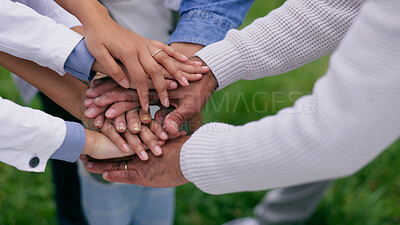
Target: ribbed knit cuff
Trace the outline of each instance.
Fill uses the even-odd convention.
[[[198,129],[186,142],[182,147],[180,155],[180,162],[181,170],[186,179],[194,183],[198,188],[207,193],[212,194],[222,194],[226,192],[220,184],[225,182],[226,177],[223,177],[223,173],[218,170],[219,166],[216,159],[216,148],[220,147],[221,140],[220,136],[221,132],[228,132],[233,126],[221,123],[209,123]]]
[[[202,59],[210,68],[216,78],[218,82],[218,90],[223,88],[241,79],[247,75],[245,64],[242,60],[240,53],[236,50],[236,46],[232,43],[226,39],[217,42],[206,47],[199,51],[195,55]]]

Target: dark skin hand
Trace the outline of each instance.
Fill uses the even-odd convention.
[[[170,100],[170,104],[177,108],[166,116],[164,122],[165,127],[168,133],[175,134],[179,133],[179,127],[181,127],[184,122],[201,112],[202,108],[212,95],[217,85],[217,81],[211,71],[204,74],[201,80],[194,82],[189,86],[180,86],[176,89],[168,92]],[[121,94],[120,90],[118,95],[114,93],[110,94],[106,92],[96,99],[95,104],[97,105],[96,110],[92,115],[100,115],[106,107],[112,104],[117,104],[120,102],[132,102],[131,104],[139,101],[139,100],[136,90],[125,90]],[[122,106],[118,107],[110,106],[113,111],[111,117],[111,113],[106,112],[106,116],[110,114],[110,118],[114,118],[131,109],[126,103],[127,107]],[[153,102],[159,99],[155,92],[150,92],[149,98]],[[192,60],[202,61],[198,58],[193,56]]]
[[[181,137],[167,142],[163,147],[164,151],[162,156],[158,157],[151,154],[150,153],[148,161],[143,161],[135,155],[135,156],[126,157],[118,159],[102,160],[96,160],[86,156],[80,158],[81,160],[86,163],[86,168],[89,172],[96,173],[102,173],[105,180],[112,182],[117,182],[133,184],[157,188],[163,188],[180,186],[189,182],[184,176],[180,167],[180,152],[183,145],[191,136],[183,136]],[[126,164],[127,169],[124,168]]]

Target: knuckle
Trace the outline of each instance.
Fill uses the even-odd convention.
[[[112,170],[121,170],[122,168],[121,169],[122,165],[122,162],[120,161],[116,161],[118,162],[114,162],[112,165]]]
[[[122,56],[125,58],[135,56],[137,53],[137,49],[133,47],[129,47],[127,48],[123,51]]]

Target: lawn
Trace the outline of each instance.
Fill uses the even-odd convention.
[[[397,141],[367,167],[350,177],[337,180],[328,191],[315,214],[309,219],[308,224],[324,224],[333,225],[342,224],[351,225],[356,224],[367,225],[400,224],[400,163],[400,141]],[[215,94],[211,101],[204,109],[204,118],[205,122],[219,121],[237,125],[256,120],[275,113],[280,109],[292,105],[295,99],[303,95],[311,93],[314,82],[323,75],[328,67],[328,56],[281,76],[270,77],[254,81],[240,81]],[[4,164],[0,164],[0,224],[26,224],[35,225],[56,224],[55,207],[50,170],[43,174],[22,172]],[[251,216],[253,208],[266,192],[241,193],[217,196],[207,195],[191,184],[177,188],[176,223],[180,225],[208,225],[219,224],[238,217]],[[8,72],[0,67],[0,96],[22,103]],[[248,24],[256,18],[264,15],[272,9],[282,4],[283,0],[265,1],[258,0],[251,10],[244,24]],[[40,109],[40,103],[36,98],[32,106]]]

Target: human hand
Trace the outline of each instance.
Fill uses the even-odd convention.
[[[82,152],[82,155],[88,155],[94,158],[98,159],[102,159],[115,158],[127,156],[134,154],[134,152],[124,152],[120,151],[118,147],[108,138],[105,135],[98,132],[86,129],[85,130],[86,136],[86,140],[84,148]]]
[[[113,119],[105,118],[103,114],[96,117],[94,121],[98,129],[115,143],[121,151],[128,152],[133,152],[137,154],[141,160],[147,160],[149,157],[146,150],[150,150],[154,155],[159,156],[163,153],[162,148],[166,140],[176,138],[182,135],[186,135],[186,132],[182,131],[175,135],[168,135],[165,131],[161,123],[152,119],[150,113],[138,108],[126,112]]]
[[[149,160],[145,161],[141,161],[137,156],[128,157],[119,159],[101,161],[85,157],[80,159],[86,163],[86,169],[92,173],[102,173],[105,180],[112,182],[119,182],[139,185],[157,188],[175,187],[190,182],[184,177],[180,167],[180,151],[184,143],[188,140],[190,136],[184,136],[177,139],[168,141],[164,147],[164,154],[160,157],[150,156]]]
[[[199,63],[182,63],[187,61],[187,58],[170,47],[160,42],[147,39],[119,25],[108,15],[102,13],[102,16],[93,17],[95,20],[90,17],[83,21],[86,36],[85,41],[89,51],[103,67],[107,74],[111,76],[115,81],[125,88],[132,87],[132,80],[137,88],[141,105],[147,112],[148,108],[148,85],[146,79],[146,74],[148,74],[154,84],[162,104],[168,108],[169,102],[166,85],[165,86],[164,77],[172,77],[178,81],[181,85],[185,86],[189,85],[188,80],[197,79],[201,78],[201,74],[207,72],[208,68],[203,66]],[[122,69],[115,60],[119,60],[127,69],[128,78]],[[155,52],[159,52],[153,56],[152,56]]]
[[[86,92],[86,98],[83,105],[87,108],[84,113],[85,117],[89,119],[92,119],[98,116],[105,111],[109,107],[105,106],[99,107],[94,104],[95,98],[105,93],[118,96],[128,90],[119,85],[113,80],[108,77],[104,77],[104,78],[93,80],[91,87]],[[136,108],[140,106],[139,102],[119,102],[117,105],[113,106],[109,112],[112,112],[113,107],[119,107],[117,108],[123,107],[127,111]],[[167,90],[172,90],[176,89],[178,85],[174,80],[166,79]],[[148,77],[147,81],[151,89],[153,89],[153,84]],[[106,116],[111,119],[116,118],[109,113]]]
[[[194,82],[189,86],[184,87],[180,85],[176,90],[169,91],[169,95],[171,103],[176,109],[170,113],[165,117],[164,124],[167,132],[171,134],[179,134],[179,129],[185,121],[198,114],[212,95],[217,85],[217,81],[210,70],[201,80]],[[106,106],[113,105],[105,112],[105,116],[114,118],[125,112],[133,105],[137,105],[139,100],[138,95],[135,90],[125,90],[122,92],[116,93],[110,92],[106,92],[95,99],[94,103],[98,109],[93,108],[92,112],[101,113]],[[150,92],[149,98],[155,103],[157,102],[158,98],[157,94],[154,92]],[[200,59],[196,58],[195,59],[200,61]]]

